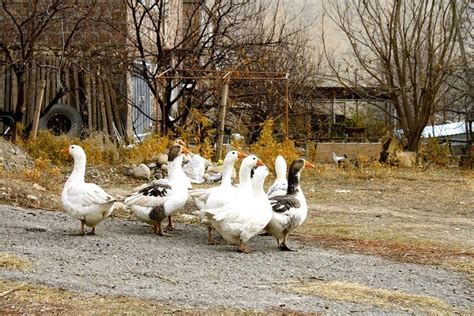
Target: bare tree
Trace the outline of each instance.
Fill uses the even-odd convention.
[[[179,123],[185,123],[192,107],[202,108],[209,102],[220,83],[202,80],[198,82],[190,77],[216,77],[216,73],[203,72],[211,70],[239,69],[246,59],[247,52],[256,47],[271,47],[283,43],[291,34],[287,29],[289,21],[284,19],[278,19],[276,15],[281,10],[281,1],[270,8],[263,2],[256,0],[230,1],[195,1],[189,2],[158,0],[143,1],[127,0],[130,29],[124,32],[116,28],[119,33],[127,38],[129,45],[126,63],[131,73],[139,76],[144,79],[158,103],[160,121],[157,125],[163,132]],[[188,102],[177,115],[170,117],[172,110],[181,99],[191,95]],[[276,19],[265,24],[260,23],[269,13],[271,9]],[[113,22],[105,22],[113,26]]]
[[[4,57],[4,63],[14,71],[17,83],[17,102],[15,108],[15,120],[21,123],[26,106],[24,97],[25,93],[26,73],[29,66],[33,63],[38,63],[38,57],[45,53],[54,52],[61,57],[60,65],[56,70],[60,72],[61,83],[55,95],[43,111],[42,116],[63,96],[69,91],[64,79],[64,69],[69,66],[65,58],[72,46],[74,37],[81,29],[95,3],[91,1],[86,4],[75,1],[60,0],[44,1],[37,0],[20,2],[11,0],[0,0],[0,6],[1,16],[5,17],[2,23],[3,29],[0,38],[0,51]],[[37,64],[47,68],[53,66]]]
[[[455,4],[455,0],[422,0],[418,1],[400,0],[375,1],[355,0],[334,1],[330,0],[328,15],[343,33],[349,42],[351,55],[348,61],[358,69],[359,81],[367,85],[378,86],[387,93],[396,113],[396,117],[403,132],[408,150],[417,151],[422,131],[435,111],[443,108],[442,98],[448,88],[446,82],[456,69],[459,61],[456,43],[457,36],[456,19],[460,11]],[[349,85],[354,82],[343,76],[335,60],[328,58],[329,64],[339,82]]]

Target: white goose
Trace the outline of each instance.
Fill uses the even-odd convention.
[[[139,219],[153,226],[154,232],[162,236],[166,235],[162,231],[161,223],[167,216],[169,220],[167,228],[169,230],[175,229],[172,224],[171,215],[184,206],[188,198],[188,179],[182,169],[183,154],[189,152],[186,148],[178,144],[174,144],[169,150],[168,159],[168,179],[167,183],[153,183],[129,195],[124,202],[134,213]]]
[[[252,170],[256,167],[261,166],[265,166],[263,162],[255,155],[248,155],[242,162],[239,171],[239,183],[236,187],[236,190],[232,193],[233,197],[232,200],[236,200],[239,201],[248,197],[252,197]]]
[[[314,167],[314,165],[301,158],[293,161],[290,167],[288,175],[288,186],[287,193],[284,195],[276,196],[269,199],[272,206],[272,218],[266,227],[265,230],[276,238],[280,249],[286,251],[292,251],[287,245],[287,239],[289,234],[298,227],[302,225],[307,216],[307,205],[306,200],[300,185],[300,178],[301,170],[306,167]]]
[[[246,243],[254,236],[263,230],[270,220],[272,216],[271,205],[263,189],[263,185],[266,177],[269,173],[268,169],[264,166],[256,167],[252,180],[252,194],[247,198],[234,200],[224,206],[217,208],[203,210],[204,213],[224,239],[230,243],[238,245],[238,252],[248,252]]]
[[[70,154],[74,160],[74,169],[65,184],[61,196],[61,201],[63,206],[67,213],[81,222],[81,235],[85,234],[84,229],[84,225],[93,228],[87,235],[94,235],[96,225],[106,218],[112,213],[116,199],[107,193],[97,185],[92,183],[85,183],[86,155],[83,149],[77,145],[72,145],[63,150]]]
[[[207,219],[204,212],[202,210],[204,209],[220,207],[229,202],[232,198],[232,194],[234,187],[232,187],[232,175],[235,162],[240,159],[247,157],[246,154],[234,150],[227,153],[224,159],[223,164],[221,184],[211,188],[206,189],[194,190],[190,193],[196,205],[200,209],[199,216],[202,223],[208,227],[208,244],[215,244],[212,235],[212,227],[210,223]]]
[[[274,196],[282,195],[286,194],[288,185],[287,176],[286,174],[287,170],[287,164],[284,158],[280,155],[278,155],[275,160],[275,166],[276,178],[274,182],[270,187],[267,192],[267,196],[270,198]]]

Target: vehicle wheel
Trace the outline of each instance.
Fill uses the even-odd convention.
[[[82,129],[83,123],[80,113],[70,106],[62,104],[55,104],[39,121],[39,129],[47,129],[51,131],[54,135],[58,135],[65,134],[71,137],[77,136]]]

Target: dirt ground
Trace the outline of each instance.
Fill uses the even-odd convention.
[[[309,205],[310,215],[305,223],[289,241],[299,252],[287,253],[278,251],[272,237],[256,237],[249,244],[255,251],[248,255],[236,254],[234,247],[221,242],[216,246],[205,245],[206,232],[191,215],[178,215],[179,229],[170,239],[153,236],[151,228],[120,212],[98,226],[98,235],[94,237],[72,237],[80,225],[60,211],[59,195],[63,181],[49,186],[43,190],[19,177],[0,177],[0,228],[0,310],[11,312],[89,311],[83,304],[94,304],[96,313],[114,313],[107,301],[115,302],[115,312],[130,308],[145,313],[168,312],[198,313],[269,312],[413,312],[473,312],[474,238],[474,172],[455,169],[429,170],[405,170],[396,168],[341,170],[333,166],[319,165],[314,171],[303,173],[303,186]],[[141,182],[120,175],[120,170],[98,168],[89,172],[89,181],[97,182],[113,194],[123,195]],[[184,213],[191,213],[194,207],[189,203]],[[79,303],[75,305],[68,297],[75,297]]]

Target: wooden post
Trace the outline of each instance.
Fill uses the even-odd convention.
[[[161,120],[160,124],[161,126],[160,128],[162,135],[166,135],[167,131],[166,130],[166,115],[168,115],[166,111],[166,107],[168,98],[169,98],[167,88],[167,84],[166,79],[165,79],[163,96],[164,95],[162,102],[161,115]]]
[[[228,95],[230,79],[230,72],[224,76],[224,84],[222,89],[221,104],[219,116],[219,124],[218,137],[216,155],[216,161],[218,161],[222,159],[222,152],[224,133],[226,113],[226,110]]]
[[[80,87],[79,76],[77,68],[74,65],[72,69],[73,71],[73,82],[71,90],[74,93],[75,107],[78,112],[81,112],[80,103],[80,98],[79,91]]]
[[[0,110],[2,111],[6,111],[9,109],[6,107],[5,96],[5,85],[6,77],[7,73],[6,73],[8,68],[5,66],[0,66]],[[0,61],[4,61],[1,59],[0,57]]]
[[[91,77],[87,71],[84,72],[85,100],[87,112],[87,116],[88,120],[87,119],[88,125],[88,129],[92,129],[92,115],[91,96]]]
[[[46,84],[45,80],[42,79],[38,81],[36,92],[35,104],[33,118],[31,134],[32,140],[34,141],[36,140],[39,122],[40,115],[41,111]]]
[[[95,70],[90,77],[91,85],[91,106],[92,110],[91,111],[92,123],[90,127],[88,128],[92,129],[99,130],[98,120],[97,101],[97,90],[96,79],[96,75]]]
[[[285,83],[285,134],[286,138],[289,138],[289,73],[286,74]]]
[[[97,78],[97,83],[98,101],[99,99],[98,106],[99,106],[98,113],[100,110],[100,115],[101,119],[100,124],[101,122],[100,128],[102,131],[107,132],[107,120],[106,111],[105,98],[103,80],[102,81],[103,72],[100,72],[100,77]]]
[[[114,135],[113,124],[113,117],[111,101],[108,82],[105,78],[103,81],[103,85],[105,104],[106,108],[104,109],[106,110],[107,124],[109,135],[112,136]]]

